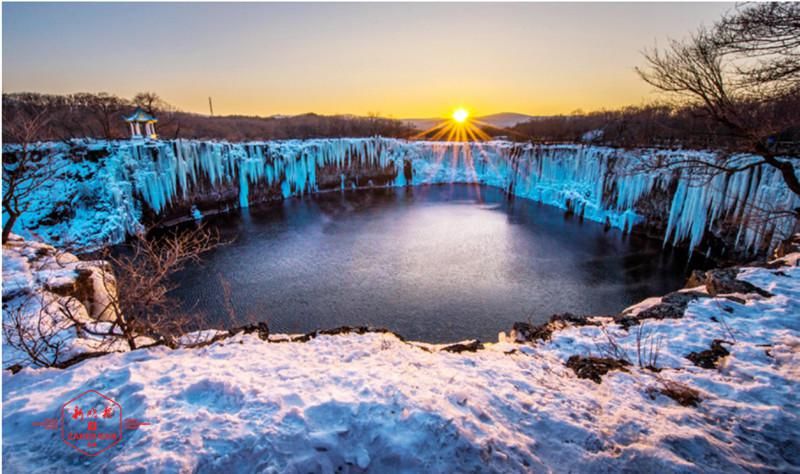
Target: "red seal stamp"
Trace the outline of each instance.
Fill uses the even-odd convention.
[[[95,390],[88,390],[63,404],[60,416],[61,429],[63,442],[79,452],[89,456],[95,456],[118,444],[122,438],[123,428],[122,408],[117,402]]]
[[[62,405],[59,418],[47,418],[42,421],[34,421],[32,425],[53,431],[61,428],[62,439],[64,443],[81,453],[90,456],[97,456],[120,442],[124,431],[134,431],[151,424],[134,418],[123,418],[122,406],[111,398],[95,390],[87,390]]]

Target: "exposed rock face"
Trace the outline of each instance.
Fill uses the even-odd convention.
[[[49,298],[71,298],[80,303],[89,317],[95,320],[107,320],[111,318],[111,310],[109,305],[116,290],[114,277],[110,265],[104,261],[82,261],[72,254],[59,251],[50,245],[26,241],[18,236],[13,235],[3,250],[4,277],[3,300],[4,304],[18,298],[33,297],[37,295]]]

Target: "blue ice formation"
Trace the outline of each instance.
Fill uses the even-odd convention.
[[[714,230],[726,217],[737,216],[737,244],[743,251],[756,251],[764,245],[772,246],[792,232],[796,220],[789,216],[772,219],[759,218],[765,209],[800,207],[800,199],[786,188],[777,169],[759,166],[731,175],[721,174],[699,183],[688,170],[646,166],[653,163],[666,163],[688,157],[697,160],[714,160],[714,153],[682,150],[625,150],[589,145],[537,145],[506,142],[462,143],[412,141],[376,138],[291,140],[236,143],[197,140],[89,142],[90,147],[107,150],[108,156],[82,185],[83,191],[101,196],[105,204],[84,208],[74,191],[67,192],[76,211],[67,223],[58,223],[56,231],[80,243],[82,233],[88,234],[83,243],[87,245],[118,241],[141,228],[142,202],[158,215],[178,200],[190,200],[197,188],[237,189],[239,207],[249,207],[256,186],[267,186],[280,191],[284,198],[318,192],[318,174],[322,169],[341,179],[341,190],[353,167],[390,170],[394,177],[393,186],[445,183],[475,183],[498,187],[514,195],[569,210],[582,217],[628,231],[644,218],[636,211],[642,199],[657,192],[670,200],[663,212],[668,221],[664,236],[665,244],[687,243],[692,249],[699,247],[708,230]],[[55,197],[46,189],[34,197],[38,202],[17,231],[38,227],[38,234],[49,240],[62,239],[36,223]],[[407,162],[412,168],[410,181],[403,170]],[[53,186],[76,187],[66,179]],[[91,166],[79,161],[70,167]],[[755,159],[742,154],[741,160]]]

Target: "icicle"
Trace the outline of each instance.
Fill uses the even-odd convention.
[[[775,245],[780,238],[791,232],[795,221],[790,215],[757,227],[751,224],[758,221],[753,209],[774,208],[789,209],[800,206],[800,199],[786,189],[777,170],[765,166],[729,176],[719,175],[703,186],[694,186],[690,176],[663,171],[635,172],[637,165],[646,160],[678,160],[690,155],[695,159],[706,160],[715,159],[711,153],[683,151],[646,151],[628,152],[603,147],[566,145],[521,145],[498,141],[486,143],[409,142],[375,137],[363,139],[292,140],[238,144],[181,140],[151,144],[128,142],[115,145],[115,153],[132,165],[120,166],[118,174],[133,170],[133,177],[120,176],[117,181],[132,183],[144,202],[156,212],[161,212],[177,198],[188,199],[200,180],[207,180],[213,187],[232,186],[239,188],[239,206],[248,207],[252,185],[278,186],[284,198],[318,191],[319,172],[323,168],[332,168],[340,178],[340,189],[346,189],[347,171],[351,166],[394,168],[393,186],[433,183],[478,183],[512,190],[516,195],[565,209],[568,205],[584,218],[611,225],[628,232],[643,218],[636,213],[637,204],[656,190],[666,191],[673,189],[664,236],[665,245],[686,242],[692,248],[699,246],[708,230],[729,217],[739,223],[737,244],[750,251]],[[406,178],[404,167],[407,160],[413,170],[411,181]],[[120,202],[124,201],[124,185],[114,188]],[[741,156],[736,158],[745,164],[754,157]]]

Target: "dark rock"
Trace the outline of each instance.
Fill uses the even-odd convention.
[[[625,329],[629,329],[630,327],[638,325],[641,321],[635,317],[623,315],[619,315],[614,318],[614,321]]]
[[[290,342],[306,342],[320,335],[333,335],[348,334],[352,333],[356,334],[377,333],[391,334],[401,341],[406,341],[403,337],[396,333],[384,328],[376,328],[365,326],[359,326],[355,327],[347,326],[332,328],[334,329],[319,330],[304,334],[304,335],[293,337]]]
[[[724,347],[722,345],[723,343],[730,344],[732,343],[719,339],[715,339],[711,344],[710,349],[699,352],[693,352],[685,357],[694,363],[693,364],[699,367],[707,369],[716,369],[718,360],[729,355],[729,351]]]
[[[764,268],[771,269],[776,269],[788,266],[787,263],[781,260],[778,260],[773,262],[769,262],[763,265]]]
[[[623,313],[615,317],[615,322],[626,328],[637,324],[641,321],[647,319],[677,319],[682,318],[687,307],[690,302],[700,298],[707,298],[708,294],[689,291],[687,292],[675,292],[665,295],[660,303],[641,311],[635,317],[629,314]]]
[[[522,342],[545,341],[550,339],[553,332],[561,327],[571,325],[575,326],[596,325],[600,323],[589,321],[586,316],[581,316],[570,313],[559,313],[551,316],[549,322],[538,325],[522,322],[515,322],[512,327],[511,336],[516,342]]]
[[[441,351],[457,353],[466,352],[475,352],[484,348],[483,344],[479,340],[474,340],[466,343],[458,343],[446,346],[440,349]]]
[[[513,325],[511,334],[513,339],[518,342],[530,342],[538,340],[549,340],[553,331],[553,327],[548,323],[537,325],[532,325],[528,323],[520,322],[515,322]]]
[[[771,294],[745,281],[739,280],[736,278],[739,272],[738,268],[732,267],[730,268],[709,270],[705,272],[697,271],[693,271],[687,282],[686,287],[689,288],[704,285],[711,296],[716,296],[721,294],[740,293],[744,294],[755,293],[765,297],[771,297]]]
[[[258,333],[258,338],[265,342],[269,337],[269,325],[263,321],[256,322],[258,323],[248,325],[243,327],[242,330],[245,334],[249,334]]]
[[[335,328],[317,331],[317,335],[334,335],[354,333],[357,334],[378,333],[391,334],[393,335],[402,341],[405,339],[401,336],[385,328],[377,328],[366,326],[359,326],[355,327],[345,326]]]
[[[720,294],[739,293],[747,294],[748,293],[755,293],[765,297],[772,297],[772,294],[759,288],[748,282],[736,279],[739,270],[735,268],[728,268],[726,269],[717,269],[706,272],[706,287],[709,293],[713,296]]]
[[[681,308],[684,311],[688,303],[697,299],[709,297],[705,293],[695,292],[687,291],[689,292],[673,292],[666,295],[662,298],[661,304],[669,305],[675,307]]]
[[[69,296],[74,297],[80,301],[85,302],[90,298],[93,291],[90,278],[93,271],[86,269],[76,269],[76,278],[72,280],[59,282],[59,284],[48,284],[47,282],[44,286],[45,289],[60,296]]]
[[[6,370],[10,370],[11,374],[15,374],[22,370],[23,366],[17,363],[18,364],[14,364],[6,368]]]
[[[240,332],[247,334],[257,333],[258,337],[262,340],[268,340],[270,334],[268,324],[262,321],[257,323],[244,326],[235,329],[230,331],[231,335],[236,334]]]
[[[596,322],[590,321],[587,316],[576,315],[572,313],[567,312],[565,313],[561,313],[555,314],[550,317],[550,323],[565,323],[570,325],[579,326],[585,326],[589,325],[594,326],[599,326],[600,324]]]
[[[699,286],[705,286],[706,280],[706,276],[704,271],[698,270],[693,270],[690,275],[685,284],[684,288],[695,288]]]
[[[600,384],[602,380],[602,376],[612,370],[619,370],[626,371],[630,363],[626,361],[611,358],[593,357],[585,357],[574,355],[567,360],[566,366],[572,369],[578,378],[589,379],[596,383]]]

